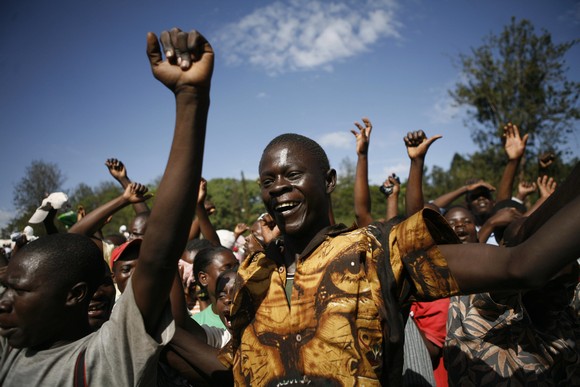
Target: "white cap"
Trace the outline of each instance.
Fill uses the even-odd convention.
[[[41,205],[32,216],[28,222],[32,224],[37,224],[42,222],[46,217],[51,209],[55,209],[57,210],[63,207],[64,204],[68,202],[68,197],[65,193],[61,192],[56,192],[51,194],[43,200]]]

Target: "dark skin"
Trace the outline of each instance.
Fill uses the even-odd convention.
[[[504,126],[504,132],[503,136],[504,142],[504,149],[508,158],[508,162],[504,170],[499,186],[496,197],[497,202],[511,198],[513,189],[513,184],[520,161],[524,154],[526,145],[528,138],[528,134],[520,137],[519,129],[516,124],[509,123]]]
[[[139,257],[139,262],[132,277],[132,284],[136,303],[140,310],[148,333],[154,333],[160,316],[169,297],[169,293],[177,270],[177,262],[185,247],[189,230],[195,210],[195,204],[189,199],[197,196],[201,174],[207,117],[209,108],[209,94],[214,55],[211,47],[204,37],[195,31],[187,33],[174,28],[171,32],[165,31],[161,34],[161,41],[167,59],[163,60],[159,42],[155,34],[147,33],[147,51],[153,75],[175,95],[176,109],[176,120],[173,140],[167,165],[157,193],[156,205],[151,214]]]
[[[105,163],[112,177],[119,182],[124,189],[133,182],[128,177],[126,168],[122,161],[115,158],[108,158]],[[149,212],[150,210],[146,203],[147,202],[138,202],[132,204],[136,214],[144,212]]]
[[[177,269],[177,262],[185,246],[195,207],[187,198],[196,197],[200,179],[207,117],[209,106],[209,92],[213,61],[213,51],[205,39],[196,32],[185,33],[175,29],[174,38],[165,33],[164,51],[169,53],[170,60],[162,60],[160,46],[154,33],[147,34],[147,51],[154,76],[174,93],[176,104],[176,120],[173,143],[164,176],[160,184],[157,203],[152,213],[146,237],[141,249],[140,262],[134,273],[132,285],[136,304],[140,310],[147,333],[154,335],[161,315],[168,299],[172,281]],[[28,320],[34,320],[34,315],[38,315],[38,327],[25,334],[14,337],[15,343],[24,348],[30,343],[48,343],[52,347],[75,340],[90,332],[87,316],[89,302],[86,283],[78,283],[67,289],[57,289],[50,287],[51,293],[42,284],[50,281],[38,268],[36,257],[19,255],[14,257],[9,266],[7,276],[12,291],[18,293],[18,286],[27,286],[25,298],[20,297],[18,305],[13,301],[11,308],[20,308],[20,314],[31,315]],[[117,198],[98,218],[104,219],[117,208],[130,203],[126,198]],[[177,66],[176,55],[177,50],[182,55],[188,54],[188,62],[181,58]],[[6,320],[4,328],[9,329],[12,323]],[[90,212],[83,220],[90,217]]]
[[[422,189],[422,184],[424,164],[425,157],[428,150],[432,143],[442,137],[441,135],[434,136],[428,139],[423,130],[410,132],[403,138],[411,164],[408,181],[408,186],[406,192],[406,215],[409,216],[421,210],[424,206],[424,201]]]
[[[569,262],[580,256],[580,241],[574,236],[580,228],[580,218],[567,216],[566,211],[556,212],[542,227],[547,230],[539,236],[532,238],[513,248],[502,248],[482,244],[442,245],[438,247],[447,259],[448,265],[464,294],[475,293],[493,290],[518,289],[541,286]],[[276,206],[281,202],[295,200],[294,191],[308,192],[311,202],[328,203],[328,188],[332,186],[322,172],[308,165],[316,165],[311,155],[293,144],[282,144],[266,152],[260,162],[260,177],[262,184],[262,198],[268,210],[273,216],[285,240],[285,250],[297,254],[301,253],[309,241],[326,225],[326,208],[322,205],[305,207],[306,211],[297,218],[295,214],[285,216],[276,211]],[[580,199],[576,198],[567,204],[568,213],[579,213],[571,211],[580,211]],[[284,223],[290,219],[293,223],[291,229]],[[300,201],[303,194],[298,193],[296,201]],[[286,148],[285,158],[281,156]],[[298,175],[294,176],[294,171],[299,171]],[[295,255],[290,256],[292,262]],[[545,257],[552,257],[548,261]]]
[[[89,304],[89,310],[88,314],[90,327],[94,331],[100,328],[110,317],[115,300],[116,292],[113,281],[111,272],[107,264],[103,260],[103,270],[104,274],[102,282],[93,295]]]
[[[118,211],[130,204],[144,201],[151,197],[151,195],[147,193],[147,187],[138,183],[131,183],[120,196],[114,199],[92,211],[87,214],[70,228],[68,232],[85,235],[89,237],[93,236],[106,222],[109,217]],[[96,242],[100,248],[102,248],[102,244],[100,240]]]
[[[351,130],[356,139],[357,164],[356,169],[354,193],[354,199],[356,222],[359,227],[363,227],[369,225],[373,220],[371,214],[371,203],[369,186],[368,181],[368,151],[370,143],[370,137],[372,130],[372,124],[368,118],[362,118],[363,124],[356,122],[354,123],[358,130]]]
[[[476,228],[475,227],[475,219],[472,213],[465,208],[455,207],[448,210],[445,214],[445,218],[462,243],[478,243]]]
[[[3,284],[6,288],[0,301],[0,309],[2,313],[2,320],[0,324],[0,333],[7,338],[10,345],[16,348],[30,348],[41,350],[59,347],[85,336],[91,332],[88,320],[88,286],[86,282],[79,282],[69,288],[62,284],[55,284],[49,271],[42,264],[44,257],[40,254],[22,254],[13,255],[3,279]],[[45,286],[52,281],[53,286]]]
[[[285,258],[287,267],[293,264],[296,258],[320,230],[330,225],[328,210],[330,203],[330,193],[334,190],[336,183],[336,172],[332,169],[325,172],[317,166],[317,160],[310,154],[296,144],[280,144],[269,149],[262,157],[259,170],[261,195],[268,212],[274,220],[285,240]]]
[[[147,33],[147,52],[154,76],[174,93],[176,102],[176,121],[174,135],[167,167],[156,195],[157,199],[151,214],[139,257],[139,262],[132,276],[132,284],[136,303],[143,317],[147,332],[153,333],[168,299],[173,281],[180,283],[177,273],[177,263],[185,247],[197,205],[191,198],[197,197],[200,184],[207,117],[209,106],[209,93],[214,60],[213,49],[206,39],[195,30],[187,33],[175,28],[161,33],[159,42],[155,34]],[[190,349],[192,356],[200,361],[204,376],[219,380],[223,375],[227,380],[232,374],[214,357],[207,354],[218,351],[208,346],[202,339],[197,339],[197,345]],[[175,293],[183,295],[183,289],[177,289]],[[167,57],[163,61],[162,50]],[[177,330],[175,340],[180,336]],[[194,341],[196,336],[190,335]]]

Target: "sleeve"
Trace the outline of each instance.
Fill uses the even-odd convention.
[[[97,332],[94,339],[90,342],[86,352],[86,363],[88,380],[91,384],[112,386],[121,385],[138,385],[145,380],[155,380],[157,367],[158,357],[163,347],[173,338],[175,327],[169,306],[165,309],[159,321],[156,334],[152,337],[147,333],[141,313],[135,302],[130,281],[124,293],[115,306],[110,319]]]
[[[419,300],[428,301],[451,296],[459,293],[459,287],[448,268],[446,260],[437,246],[441,244],[459,243],[458,238],[442,216],[430,209],[423,209],[399,224],[393,227],[389,235],[389,255],[392,267],[400,289],[403,289],[401,294],[405,294],[405,288]]]
[[[226,344],[223,341],[225,329],[215,327],[202,324],[201,326],[204,330],[206,334],[206,341],[209,346],[220,349]]]

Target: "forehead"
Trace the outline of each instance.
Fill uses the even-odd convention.
[[[263,173],[275,168],[285,168],[294,167],[313,168],[317,165],[315,155],[305,147],[293,142],[283,142],[285,143],[276,144],[265,150],[260,161],[259,172]]]
[[[228,250],[223,250],[216,253],[212,262],[213,263],[218,265],[226,263],[234,263],[238,262],[232,251]]]
[[[22,252],[11,259],[7,267],[4,277],[10,284],[33,284],[42,282],[42,278],[46,276],[47,268],[42,263],[42,258]],[[53,283],[55,281],[48,281],[49,283]]]
[[[225,290],[231,287],[233,287],[235,281],[236,273],[234,272],[229,272],[222,276],[221,276],[216,287],[216,292],[224,291]]]
[[[454,218],[468,218],[473,219],[474,217],[473,215],[468,209],[464,208],[457,207],[450,210],[445,214],[445,218],[447,219]]]

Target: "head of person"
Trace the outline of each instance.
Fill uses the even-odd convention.
[[[134,217],[129,227],[129,236],[127,239],[129,240],[137,238],[143,238],[146,232],[147,224],[150,214],[150,212],[141,212]]]
[[[102,278],[99,286],[93,295],[89,304],[88,314],[89,322],[92,331],[98,330],[105,322],[109,320],[115,302],[116,292],[111,271],[108,264],[102,259]]]
[[[60,233],[42,237],[21,248],[11,259],[2,278],[2,283],[6,289],[0,297],[0,335],[4,336],[12,347],[23,348],[45,349],[74,340],[87,334],[89,329],[87,315],[90,300],[102,279],[102,253],[91,239],[78,234],[68,233]]]
[[[491,214],[493,210],[495,204],[493,198],[492,193],[487,187],[481,186],[473,190],[467,192],[465,196],[466,200],[467,209],[471,211],[475,216],[479,224],[483,223]]]
[[[206,248],[213,247],[210,241],[206,239],[195,238],[187,242],[185,250],[181,257],[181,259],[191,264],[193,264],[196,255],[200,251]]]
[[[280,230],[282,235],[297,239],[308,241],[323,228],[329,225],[330,195],[336,184],[336,171],[330,168],[329,162],[325,152],[319,144],[304,136],[296,134],[284,134],[275,138],[268,144],[263,152],[259,165],[259,179],[262,199],[268,212],[273,218]]]
[[[136,239],[132,239],[114,249],[111,255],[112,277],[120,292],[123,293],[127,285],[128,280],[132,275],[137,264],[141,245],[143,239],[137,238]]]
[[[447,210],[444,216],[451,227],[462,243],[478,243],[478,239],[475,224],[475,218],[471,211],[462,206],[453,206]]]
[[[233,299],[234,287],[237,274],[238,265],[220,273],[216,280],[216,286],[215,290],[216,298],[216,305],[220,318],[228,330],[231,330],[231,304]]]
[[[222,246],[206,248],[198,252],[195,258],[193,266],[194,276],[198,284],[204,288],[208,293],[212,300],[215,300],[215,290],[217,277],[222,272],[238,265],[238,262],[232,251]]]

